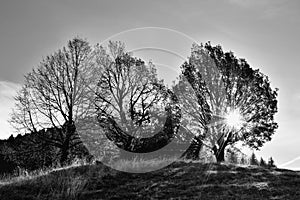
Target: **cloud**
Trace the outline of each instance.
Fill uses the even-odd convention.
[[[10,125],[7,121],[9,118],[12,107],[13,109],[14,103],[14,97],[17,93],[17,91],[21,88],[21,84],[5,81],[0,81],[0,128],[1,129],[0,134],[0,138],[6,138],[10,136],[13,132],[13,130]]]

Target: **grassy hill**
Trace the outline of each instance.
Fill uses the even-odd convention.
[[[149,173],[139,174],[128,173],[117,171],[101,165],[86,165],[56,170],[46,173],[15,181],[4,183],[0,186],[0,200],[15,200],[24,199],[29,200],[58,199],[81,199],[86,200],[93,199],[211,199],[294,199],[300,199],[300,172],[282,169],[268,169],[252,166],[240,166],[224,164],[208,163],[205,164],[201,163],[178,161],[163,169]]]

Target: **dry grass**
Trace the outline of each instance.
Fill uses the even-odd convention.
[[[34,174],[27,174],[22,172],[20,176],[15,177],[6,184],[0,185],[0,200],[15,200],[20,199],[35,200],[54,199],[52,200],[65,199],[82,199],[86,200],[91,199],[300,199],[300,174],[292,171],[279,169],[266,169],[259,167],[209,163],[194,162],[186,160],[175,160],[177,161],[164,168],[153,172],[145,173],[126,173],[111,169],[101,164],[88,165],[78,162],[65,168],[58,168],[37,172]],[[121,160],[113,164],[121,170],[132,171],[142,171],[169,164],[173,159],[165,159],[143,160],[134,159],[130,161]]]
[[[112,168],[120,171],[136,173],[141,173],[154,171],[160,169],[169,165],[174,162],[178,161],[180,160],[174,157],[175,158],[162,158],[152,159],[148,160],[135,158],[131,160],[124,160],[126,159],[119,160],[115,162],[112,162],[111,165]]]
[[[34,179],[41,176],[44,176],[54,171],[64,170],[73,167],[75,167],[87,165],[89,164],[84,160],[76,159],[74,159],[72,163],[70,165],[63,167],[62,167],[58,164],[55,165],[51,167],[37,170],[31,171],[21,168],[19,168],[12,174],[6,175],[2,175],[4,176],[0,177],[0,186],[19,182],[26,180],[29,180]]]

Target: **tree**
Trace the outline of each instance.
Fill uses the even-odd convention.
[[[206,90],[205,83],[202,78],[202,76],[196,68],[192,61],[196,55],[194,51],[194,45],[191,53],[191,58],[189,58],[189,62],[185,62],[181,67],[182,73],[179,77],[179,82],[172,87],[179,100],[182,112],[183,119],[186,119],[181,122],[181,134],[184,138],[192,135],[191,145],[189,146],[187,150],[183,153],[182,158],[195,160],[199,160],[199,154],[202,147],[208,131],[208,125],[211,118],[211,113],[209,105],[206,100],[207,93]]]
[[[14,141],[14,137],[11,135],[8,140],[0,140],[0,173],[1,175],[11,173],[15,170],[17,166],[15,162],[11,159],[12,154],[14,153],[14,149],[11,147],[11,143]]]
[[[205,136],[199,140],[203,141],[208,141],[211,145],[218,162],[224,162],[224,153],[226,148],[233,145],[239,141],[252,148],[259,149],[266,142],[271,140],[271,138],[278,126],[274,119],[274,115],[277,111],[277,102],[276,98],[278,89],[273,90],[270,85],[269,78],[258,70],[253,70],[246,61],[245,59],[237,59],[232,52],[228,52],[224,53],[220,45],[213,47],[209,42],[204,45],[193,44],[192,51],[188,62],[182,65],[183,74],[192,86],[194,81],[201,85],[199,95],[197,95],[199,106],[209,107],[199,116],[195,116],[201,123],[203,127],[208,127]],[[208,113],[212,116],[207,120],[203,120]]]
[[[13,151],[7,154],[6,155],[9,161],[13,162],[17,166],[29,170],[35,170],[40,169],[44,167],[48,167],[53,166],[54,163],[57,163],[56,152],[57,149],[53,146],[48,145],[46,141],[45,141],[39,137],[35,137],[39,134],[31,133],[32,134],[19,135],[13,140],[7,141]]]
[[[273,163],[275,163],[272,157],[270,157],[268,161],[267,167],[268,166],[270,168],[276,167],[277,166]]]
[[[240,164],[245,165],[247,164],[247,160],[243,154],[240,160]]]
[[[259,165],[258,161],[254,152],[251,154],[250,161],[250,165]]]
[[[101,74],[98,84],[98,90],[95,103],[97,108],[98,122],[109,140],[113,141],[115,145],[124,150],[134,153],[148,153],[157,150],[166,145],[170,142],[178,128],[181,116],[176,97],[171,90],[164,86],[163,81],[158,79],[155,66],[151,62],[147,65],[142,59],[135,58],[130,54],[125,52],[124,44],[117,42],[110,42],[108,52],[101,45],[97,48],[102,52],[101,57],[96,61],[101,70]],[[156,133],[153,137],[150,135]]]
[[[76,37],[68,42],[67,46],[44,58],[37,68],[34,69],[25,76],[25,83],[15,98],[16,104],[11,117],[10,122],[17,130],[21,132],[25,130],[34,133],[39,133],[41,139],[51,145],[60,149],[60,161],[62,165],[69,159],[70,150],[80,144],[81,142],[76,131],[75,123],[89,114],[94,110],[90,100],[94,94],[89,88],[93,83],[94,79],[92,79],[94,69],[91,65],[91,54],[92,50],[87,41]],[[42,131],[50,128],[55,131]]]
[[[267,165],[264,159],[261,157],[259,165],[262,167],[266,167]]]

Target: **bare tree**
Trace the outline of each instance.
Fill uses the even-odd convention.
[[[40,137],[49,144],[59,148],[61,153],[60,160],[62,164],[66,162],[71,148],[81,143],[76,130],[75,123],[86,116],[93,112],[94,108],[90,100],[94,94],[90,87],[92,86],[93,76],[92,56],[91,55],[92,50],[87,41],[76,37],[68,42],[67,46],[59,50],[43,59],[39,66],[26,75],[24,85],[15,98],[16,104],[11,116],[10,123],[19,131],[39,133]],[[51,132],[46,130],[51,128]]]
[[[101,56],[97,61],[99,68],[101,68],[101,76],[98,85],[99,89],[97,93],[96,102],[98,113],[98,121],[109,139],[113,141],[120,148],[130,152],[141,153],[152,152],[169,143],[179,126],[180,112],[179,108],[176,104],[176,98],[170,89],[165,87],[162,80],[158,80],[155,66],[150,61],[147,66],[144,61],[133,57],[125,51],[124,44],[116,42],[110,42],[108,51],[99,45],[100,54],[108,56]],[[158,133],[151,137],[151,133]]]

